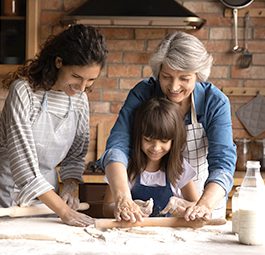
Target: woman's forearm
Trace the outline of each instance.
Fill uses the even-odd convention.
[[[123,197],[127,197],[131,198],[131,194],[128,183],[127,171],[125,166],[121,163],[115,162],[116,163],[111,163],[107,165],[105,170],[106,176],[108,180],[113,198],[115,202],[120,198]]]
[[[216,204],[221,201],[221,200],[225,195],[225,191],[219,184],[212,182],[207,184],[201,197],[197,203],[197,205],[204,206],[208,208],[211,211],[215,208]]]
[[[63,222],[69,225],[81,227],[84,227],[89,225],[94,224],[94,220],[92,218],[85,214],[80,213],[70,208],[53,190],[51,190],[47,192],[38,197],[43,203],[44,203],[60,217]]]
[[[108,179],[110,188],[113,198],[115,206],[114,207],[114,217],[119,221],[123,219],[124,220],[132,222],[141,221],[144,214],[136,203],[133,202],[128,182],[126,167],[121,163],[109,163],[105,169],[105,172]]]
[[[69,209],[68,205],[62,200],[58,194],[53,191],[55,190],[51,190],[43,194],[38,197],[40,201],[41,201],[45,204],[61,218],[64,217],[64,216]]]
[[[209,219],[211,216],[213,210],[217,204],[219,202],[223,199],[225,195],[225,191],[219,184],[212,182],[207,184],[201,197],[196,204],[189,207],[186,210],[184,217],[187,221],[191,220],[195,220],[196,218],[200,218]]]

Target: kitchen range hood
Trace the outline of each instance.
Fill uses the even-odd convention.
[[[202,27],[206,21],[206,20],[199,17],[174,0],[89,0],[75,10],[63,17],[62,24],[89,24],[95,26],[110,27],[143,27],[166,28],[189,29],[198,29]]]

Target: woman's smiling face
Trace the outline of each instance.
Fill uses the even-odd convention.
[[[160,71],[159,76],[159,80],[162,92],[166,95],[168,99],[174,102],[179,103],[183,102],[184,100],[189,98],[195,87],[196,77],[196,73],[194,72],[180,71],[171,69],[170,67],[164,64],[163,64]]]
[[[101,70],[101,66],[94,64],[96,65],[80,66],[64,66],[62,65],[59,69],[58,74],[58,78],[56,82],[52,88],[54,90],[59,90],[64,91],[67,95],[72,96],[78,93],[80,93],[90,89],[92,89],[93,84],[96,79],[97,79],[99,75]]]

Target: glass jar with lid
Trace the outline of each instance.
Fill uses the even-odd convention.
[[[249,139],[243,138],[234,139],[237,146],[237,155],[236,170],[239,171],[245,171],[246,169],[246,165],[247,161],[251,159],[251,155],[250,144],[251,140]]]
[[[265,171],[265,139],[257,139],[252,141],[251,146],[252,159],[255,160],[260,161],[261,167],[260,171]]]

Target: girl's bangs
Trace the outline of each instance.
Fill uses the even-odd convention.
[[[171,122],[165,115],[161,114],[157,114],[157,115],[148,116],[148,114],[142,123],[142,134],[146,137],[154,139],[163,140],[173,140],[176,135],[177,130],[176,129],[175,123],[172,123],[172,119]]]

